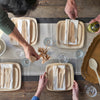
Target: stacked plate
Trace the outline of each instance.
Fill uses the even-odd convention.
[[[51,91],[66,91],[71,90],[73,86],[74,76],[73,68],[72,64],[68,63],[65,64],[61,63],[55,63],[47,65],[46,69],[47,75],[48,80],[47,89]]]
[[[13,18],[11,19],[14,23],[19,31],[23,37],[29,44],[34,45],[35,45],[38,39],[38,28],[36,19],[27,17],[20,17],[18,18]],[[10,39],[12,44],[15,45],[20,45],[14,40]]]
[[[21,69],[19,64],[15,63],[0,63],[0,91],[12,91],[19,90],[21,87]]]
[[[80,21],[76,20],[71,20],[67,19],[64,21],[59,21],[57,24],[57,46],[61,48],[74,49],[78,49],[83,47],[84,43],[85,36],[85,32],[84,23]]]

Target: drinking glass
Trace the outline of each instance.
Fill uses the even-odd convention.
[[[57,57],[59,61],[59,63],[68,63],[69,59],[68,60],[67,56],[64,55],[66,54],[59,54],[61,55],[57,55],[59,56]]]
[[[90,85],[85,85],[86,94],[90,97],[95,97],[97,94],[97,90],[94,86]]]
[[[50,37],[48,37],[44,39],[44,45],[47,46],[53,46],[54,44],[54,42],[52,38]]]
[[[77,50],[76,53],[76,57],[79,58],[83,58],[84,56],[84,52],[81,50]]]

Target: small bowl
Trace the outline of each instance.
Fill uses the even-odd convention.
[[[4,40],[0,39],[0,56],[1,56],[5,53],[6,49],[6,44]]]

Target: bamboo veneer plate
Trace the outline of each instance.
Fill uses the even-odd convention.
[[[73,85],[74,77],[74,73],[72,64],[68,63],[65,64],[61,63],[55,63],[51,64],[48,64],[46,67],[47,76],[48,80],[47,89],[51,91],[67,91],[72,89]],[[53,77],[54,79],[53,74],[53,68],[54,66],[58,66],[59,65],[65,65],[65,69],[60,70],[62,69],[60,69],[58,72],[59,74],[63,74],[64,70],[65,72],[65,88],[67,89],[63,90],[54,90],[53,87]],[[61,82],[62,84],[62,78],[58,77],[57,76],[58,81],[57,82],[58,86]]]
[[[97,71],[100,77],[100,35],[99,35],[97,36],[96,36],[88,49],[88,50],[84,58],[81,70],[82,75],[84,79],[92,83],[98,83],[98,80],[96,74],[89,66],[89,60],[90,58],[94,58],[97,62],[98,66]]]
[[[34,45],[37,43],[38,37],[38,29],[37,22],[35,18],[25,17],[18,17],[20,18],[14,17],[16,18],[11,18],[11,19],[14,23],[17,28],[23,37],[29,44]],[[11,39],[12,44],[17,45],[18,45],[18,43]]]
[[[57,46],[60,48],[74,49],[78,49],[83,47],[84,43],[85,35],[85,30],[84,23],[80,21],[79,20],[78,29],[78,35],[77,40],[78,40],[76,45],[67,44],[61,43],[64,41],[65,31],[65,21],[59,21],[57,24],[57,39],[56,37],[57,42]]]
[[[0,91],[12,91],[19,90],[21,87],[21,69],[19,64],[17,63],[0,63],[0,87]],[[13,79],[12,77],[13,81],[12,88],[1,88],[1,82],[4,87],[5,83],[7,87],[8,84],[8,81],[6,81],[10,79],[11,82],[11,79],[8,74],[7,71],[8,71],[7,68],[5,68],[3,73],[1,70],[1,64],[5,64],[3,65],[7,64],[5,65],[10,64],[14,65],[13,66],[12,69],[13,67],[13,73],[12,71],[13,75],[12,73],[13,77]],[[1,79],[2,76],[4,78]]]

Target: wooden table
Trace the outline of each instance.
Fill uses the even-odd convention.
[[[64,9],[66,2],[66,0],[39,0],[39,4],[35,10],[32,10],[30,11],[25,15],[28,16],[37,18],[41,18],[38,20],[42,20],[42,18],[67,18],[68,16],[64,13]],[[34,94],[36,90],[38,82],[38,78],[31,77],[27,77],[22,83],[22,87],[19,91],[13,92],[0,92],[0,100],[30,100]],[[78,11],[78,15],[80,19],[80,20],[84,20],[89,22],[89,20],[97,16],[100,12],[100,0],[76,0]],[[41,96],[41,100],[56,100],[54,99],[61,100],[72,100],[72,95],[71,91],[67,92],[62,92],[58,93],[54,92],[50,92],[45,89]],[[95,87],[96,87],[98,91],[98,95],[94,98],[91,98],[87,96],[84,89],[84,85],[88,83],[87,82],[83,80],[79,79],[78,82],[79,84],[80,92],[79,96],[80,100],[99,100],[100,96],[100,90],[98,85],[95,85]],[[9,17],[13,17],[13,15],[11,14],[9,14]],[[30,82],[30,78],[32,78],[31,80]],[[77,75],[76,77],[78,77]]]

